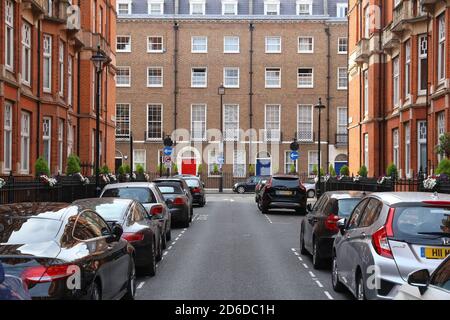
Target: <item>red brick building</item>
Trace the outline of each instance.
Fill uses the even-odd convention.
[[[449,42],[449,16],[448,1],[421,0],[369,1],[360,1],[350,0],[349,6],[349,163],[351,172],[355,174],[362,165],[366,165],[371,176],[384,175],[389,163],[395,163],[401,176],[408,177],[422,170],[433,171],[441,157],[434,151],[440,135],[449,131],[449,106],[450,68],[448,56]]]
[[[0,168],[1,174],[28,175],[34,174],[34,162],[40,155],[47,161],[52,174],[65,172],[67,155],[78,154],[84,163],[94,163],[95,101],[95,69],[90,59],[99,44],[102,51],[111,58],[111,63],[102,72],[101,127],[101,164],[106,164],[112,168],[114,164],[115,125],[113,121],[115,110],[114,55],[116,14],[115,3],[107,0],[25,0],[21,1],[1,0],[0,25]]]

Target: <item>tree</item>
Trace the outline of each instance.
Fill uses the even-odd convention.
[[[449,158],[450,156],[450,132],[446,132],[439,137],[439,143],[436,147],[436,152],[443,155],[447,158]]]
[[[41,157],[40,157],[36,160],[35,165],[35,172],[36,176],[45,175],[49,176],[50,175],[50,171],[47,162]]]
[[[336,176],[336,172],[334,167],[331,163],[329,166],[329,172],[330,176],[334,177]]]
[[[450,159],[446,158],[444,158],[444,159],[440,161],[436,170],[436,173],[439,174],[445,174],[449,176],[450,176]]]
[[[368,174],[368,171],[366,166],[364,165],[362,166],[361,166],[358,172],[358,176],[359,175],[362,177],[366,178]]]
[[[142,165],[141,164],[137,164],[136,167],[136,173],[141,175],[144,174],[144,169]]]
[[[347,165],[345,165],[341,167],[340,171],[340,175],[343,176],[348,176],[350,175],[349,168]]]
[[[397,177],[398,173],[398,170],[395,164],[393,163],[391,163],[387,168],[386,172],[387,176],[392,177],[392,176]]]
[[[66,173],[68,175],[72,175],[81,172],[81,162],[78,156],[72,154],[67,158]]]

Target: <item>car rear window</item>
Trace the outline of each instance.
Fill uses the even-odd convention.
[[[295,188],[299,186],[299,179],[297,178],[273,178],[272,181],[272,187],[283,186],[290,188]]]
[[[199,185],[199,180],[195,179],[187,179],[185,180],[188,186],[191,187],[199,187],[200,183]]]
[[[115,188],[107,189],[102,195],[102,197],[111,197],[131,199],[135,200],[141,203],[156,203],[155,195],[153,193],[149,188],[145,187],[125,187],[121,188]]]
[[[157,186],[162,194],[181,194],[183,193],[181,188],[179,187],[181,186],[169,185],[165,185],[167,184],[161,185],[163,184],[158,184]]]
[[[344,218],[349,217],[351,213],[356,206],[360,201],[362,199],[356,198],[350,198],[348,199],[342,199],[338,200],[338,216]]]
[[[103,203],[95,205],[92,209],[98,213],[101,217],[107,221],[122,221],[128,208],[129,204],[128,202],[115,202],[113,203]]]
[[[415,206],[411,207],[400,207],[395,209],[394,224],[394,234],[396,238],[421,238],[438,239],[444,236],[450,236],[450,208],[421,206]]]
[[[32,217],[9,216],[4,218],[0,218],[0,243],[13,245],[18,244],[39,243],[54,240],[61,226],[61,221],[57,220]]]

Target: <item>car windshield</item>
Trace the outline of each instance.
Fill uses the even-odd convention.
[[[429,238],[450,237],[450,208],[421,206],[415,206],[413,207],[404,207],[396,208],[394,219],[394,234],[396,238],[410,238],[412,237]]]
[[[156,201],[155,197],[152,191],[147,187],[125,187],[121,188],[114,188],[108,189],[103,193],[102,197],[111,197],[131,199],[135,200],[141,203],[155,203]]]
[[[17,244],[40,243],[54,240],[61,226],[61,221],[52,219],[34,217],[12,216],[7,216],[1,217],[0,215],[0,243],[12,245]]]
[[[361,199],[357,198],[350,198],[348,199],[342,199],[338,200],[338,216],[341,217],[345,218],[349,216],[357,204],[359,203]]]
[[[199,180],[195,179],[187,179],[185,180],[188,186],[191,187],[199,187],[200,185]]]
[[[297,178],[273,178],[272,181],[272,187],[285,186],[283,187],[292,188],[297,188],[299,185],[299,179]]]
[[[158,187],[161,193],[164,194],[181,194],[183,193],[180,187],[179,186],[169,185],[162,185],[158,184]]]
[[[129,204],[128,202],[119,202],[117,201],[113,203],[104,203],[95,205],[92,209],[98,213],[101,217],[107,221],[119,221],[123,220],[125,214]]]

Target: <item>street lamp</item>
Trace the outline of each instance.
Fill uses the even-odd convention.
[[[96,125],[95,148],[95,161],[94,165],[95,175],[95,183],[96,195],[99,196],[100,194],[99,168],[100,158],[100,99],[101,95],[100,91],[101,79],[101,74],[104,67],[109,62],[109,58],[100,50],[100,45],[98,45],[96,53],[92,55],[91,60],[95,66],[96,72]]]
[[[322,103],[322,101],[320,97],[318,102],[319,103],[313,107],[317,109],[318,109],[318,183],[316,188],[316,192],[317,198],[319,198],[321,194],[320,186],[321,180],[321,129],[321,110],[327,108]]]
[[[221,84],[218,89],[218,93],[220,96],[220,130],[221,134],[220,147],[220,159],[224,159],[223,152],[223,124],[223,97],[225,93],[225,87]],[[221,163],[220,166],[220,173],[219,192],[222,193],[223,191],[223,163]]]

